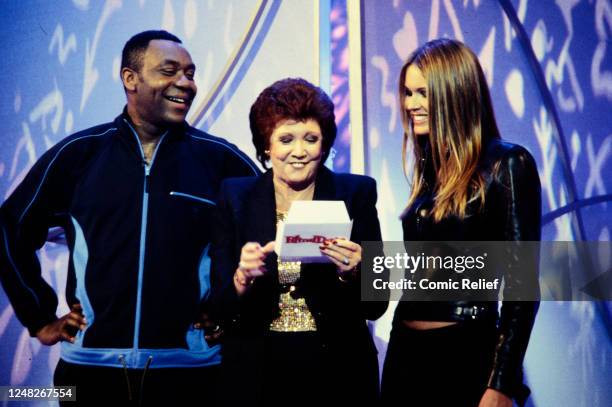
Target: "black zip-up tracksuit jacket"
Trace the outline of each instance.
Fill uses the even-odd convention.
[[[61,358],[71,363],[116,367],[142,368],[148,361],[152,367],[195,367],[220,363],[219,346],[209,347],[204,340],[202,331],[193,329],[193,324],[208,296],[210,224],[219,185],[224,178],[259,174],[259,170],[246,155],[225,140],[206,134],[184,123],[170,130],[162,136],[150,164],[146,163],[137,135],[125,112],[112,122],[81,131],[64,139],[44,154],[1,208],[1,248],[0,279],[19,319],[33,335],[41,328],[56,319],[57,297],[52,288],[43,280],[36,252],[45,242],[49,227],[60,226],[64,228],[70,252],[66,297],[69,305],[80,303],[88,323],[86,330],[77,332],[75,343],[62,342]]]

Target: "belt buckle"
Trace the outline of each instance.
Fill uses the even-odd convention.
[[[479,312],[479,308],[476,306],[472,306],[471,318],[474,320],[475,320],[477,315]]]

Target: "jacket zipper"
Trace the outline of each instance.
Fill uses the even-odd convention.
[[[137,291],[137,297],[135,319],[134,326],[133,349],[132,359],[129,363],[135,368],[137,361],[136,353],[138,349],[141,317],[142,295],[142,287],[144,272],[144,266],[146,247],[146,234],[148,213],[148,209],[150,182],[150,172],[155,160],[159,148],[167,134],[167,132],[162,135],[152,155],[151,162],[147,164],[145,157],[144,151],[137,134],[127,120],[126,122],[136,138],[137,143],[141,154],[142,163],[144,171],[143,199],[142,206],[140,240]]]

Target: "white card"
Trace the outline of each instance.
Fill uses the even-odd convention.
[[[286,218],[284,222],[279,222],[277,229],[275,250],[280,259],[284,261],[300,261],[306,263],[330,263],[329,258],[321,253],[319,247],[325,241],[340,237],[350,238],[352,226],[344,201],[293,201]]]

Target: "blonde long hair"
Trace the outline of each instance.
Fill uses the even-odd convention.
[[[408,204],[408,208],[422,192],[424,187],[423,166],[419,164],[426,155],[423,146],[416,142],[409,114],[404,107],[406,92],[404,82],[407,69],[413,64],[420,69],[427,83],[429,133],[428,137],[436,180],[434,188],[434,204],[431,214],[436,222],[449,216],[465,217],[468,204],[475,201],[479,201],[481,209],[485,198],[485,180],[478,170],[483,148],[490,139],[500,139],[488,88],[483,71],[475,54],[461,42],[450,39],[438,39],[426,43],[411,54],[401,71],[399,83],[399,92],[401,116],[404,129],[402,161],[405,173],[407,164],[407,149],[410,144],[415,157],[411,192]]]

